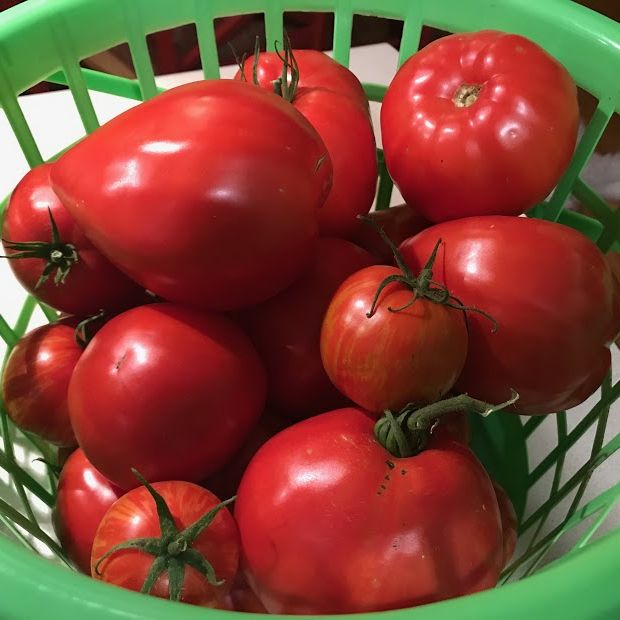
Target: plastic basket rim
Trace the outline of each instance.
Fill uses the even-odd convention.
[[[526,579],[472,595],[417,608],[380,612],[388,618],[400,620],[419,610],[428,620],[446,618],[446,612],[453,615],[475,611],[478,620],[497,618],[498,609],[505,607],[505,618],[521,618],[525,610],[523,602],[529,595],[532,599],[529,609],[534,612],[542,601],[551,607],[558,602],[557,592],[579,589],[584,586],[583,575],[612,591],[617,589],[614,577],[620,564],[620,527],[591,544]],[[8,586],[26,594],[34,588],[39,602],[45,597],[64,602],[62,618],[73,612],[93,613],[97,619],[118,617],[133,620],[156,620],[168,618],[171,609],[168,602],[118,588],[111,588],[88,577],[69,571],[19,547],[10,541],[0,537],[0,575]],[[614,48],[620,60],[620,25],[605,17],[570,0],[542,0],[536,3],[525,0],[502,0],[502,5],[534,16],[553,9],[570,11],[573,18],[586,17],[589,24],[598,22],[601,27],[601,42]],[[0,17],[0,31],[11,22],[17,30],[27,27],[34,13],[41,10],[48,12],[62,3],[64,10],[88,4],[91,0],[28,0],[5,11]],[[183,618],[205,617],[210,611],[214,620],[217,614],[227,614],[223,618],[242,612],[207,610],[184,605]],[[378,616],[374,613],[332,616],[323,616],[332,619],[347,617],[357,618]],[[275,4],[269,0],[257,0],[257,9],[265,4]],[[287,0],[275,3],[284,11]],[[54,615],[58,608],[49,610],[50,618],[61,617]],[[336,11],[337,0],[327,0]],[[512,617],[510,609],[514,604],[517,615]],[[17,614],[19,610],[15,607],[8,610]],[[383,17],[387,11],[375,11]],[[13,595],[10,603],[15,605],[16,599]],[[616,608],[620,609],[620,597]],[[616,36],[611,36],[614,27]],[[372,14],[370,10],[362,13]]]

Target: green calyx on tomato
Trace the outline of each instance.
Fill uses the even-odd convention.
[[[412,404],[408,405],[399,413],[395,416],[391,411],[386,410],[381,418],[375,423],[374,433],[377,440],[395,457],[404,458],[414,456],[424,450],[434,428],[442,416],[456,411],[463,415],[473,413],[486,417],[491,414],[512,405],[520,398],[516,391],[511,390],[511,398],[504,402],[496,405],[472,398],[465,394],[442,400],[420,408]]]
[[[224,581],[218,581],[213,567],[209,561],[192,546],[197,537],[209,526],[219,511],[234,501],[235,497],[219,503],[191,525],[182,531],[178,530],[173,517],[165,500],[144,478],[137,470],[131,469],[134,474],[146,488],[155,502],[161,530],[161,537],[131,539],[114,546],[99,559],[95,565],[96,575],[101,575],[99,568],[102,562],[110,556],[124,549],[135,549],[151,555],[155,558],[141,589],[141,593],[148,594],[162,574],[167,570],[169,578],[169,598],[173,601],[179,601],[181,597],[186,565],[200,572],[213,585],[221,585]]]
[[[395,281],[411,289],[413,295],[409,302],[398,308],[388,307],[389,312],[401,312],[412,306],[419,299],[426,299],[434,303],[447,306],[458,310],[475,312],[489,319],[493,323],[492,332],[497,331],[498,326],[496,320],[489,314],[477,308],[464,305],[458,298],[454,297],[444,285],[439,284],[433,280],[433,268],[442,239],[438,238],[431,255],[417,277],[415,277],[412,271],[405,262],[399,250],[385,232],[369,217],[361,216],[360,219],[374,228],[392,251],[397,265],[401,272],[400,274],[393,274],[387,277],[379,284],[370,308],[366,315],[369,319],[374,316],[380,295],[385,288]]]
[[[284,35],[283,52],[278,47],[278,41],[275,42],[275,50],[277,55],[283,63],[281,76],[273,81],[273,87],[274,93],[289,102],[293,102],[299,83],[300,75],[299,66],[294,55],[290,39],[286,31]],[[255,46],[253,58],[252,73],[252,80],[254,85],[260,86],[258,75],[260,56],[260,39],[258,35],[255,40]],[[242,81],[247,81],[244,68],[245,56],[237,61]]]
[[[46,260],[47,262],[35,287],[35,291],[46,281],[55,270],[54,283],[59,285],[64,283],[73,265],[78,262],[79,256],[74,245],[66,243],[61,240],[59,231],[50,208],[48,206],[52,237],[50,242],[40,241],[16,242],[3,239],[2,242],[6,249],[16,252],[14,254],[1,256],[10,260],[38,258]]]

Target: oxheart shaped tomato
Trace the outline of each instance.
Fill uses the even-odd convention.
[[[517,215],[544,199],[553,188],[568,165],[575,147],[579,118],[576,85],[565,68],[536,44],[521,36],[494,31],[449,35],[428,45],[405,62],[389,86],[381,108],[382,140],[387,167],[406,202],[412,205],[425,217],[434,222],[469,216],[494,214]]]
[[[580,232],[560,224],[522,217],[487,216],[442,223],[426,230],[401,244],[400,250],[406,263],[414,270],[421,266],[438,239],[442,239],[434,269],[434,279],[446,286],[463,304],[485,309],[497,322],[499,328],[493,333],[486,318],[473,313],[468,314],[469,346],[464,369],[456,385],[457,389],[487,402],[499,402],[509,397],[512,388],[521,396],[513,408],[520,414],[545,414],[569,408],[581,403],[599,387],[611,364],[609,345],[620,329],[620,287],[600,250]]]
[[[264,407],[266,388],[265,371],[247,336],[230,319],[170,304],[154,304],[133,309],[110,320],[93,338],[75,368],[69,387],[69,408],[71,420],[79,444],[95,467],[117,486],[128,489],[137,485],[132,466],[152,481],[175,480],[200,481],[222,466],[241,446],[256,423]]]
[[[265,300],[292,283],[309,263],[318,235],[317,212],[330,190],[332,171],[330,158],[320,137],[298,111],[277,96],[250,85],[230,80],[200,81],[174,88],[116,117],[65,153],[55,164],[51,176],[54,189],[87,236],[113,262],[143,286],[165,299],[211,310],[230,310]]]
[[[243,564],[248,581],[270,614],[323,614],[364,612],[409,607],[463,595],[495,586],[502,566],[502,535],[498,506],[490,479],[473,454],[462,442],[430,440],[427,449],[413,457],[395,458],[373,436],[374,416],[350,407],[315,416],[286,429],[265,444],[250,463],[240,486],[234,511],[241,537]]]
[[[16,187],[11,195],[3,222],[2,239],[6,254],[11,259],[9,264],[15,276],[26,290],[54,308],[66,313],[87,316],[95,313],[102,309],[112,311],[130,307],[147,299],[143,290],[112,265],[89,241],[52,189],[50,179],[51,164],[43,164],[29,171]],[[52,220],[57,230],[58,239],[54,239]]]

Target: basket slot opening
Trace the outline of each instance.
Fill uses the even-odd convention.
[[[404,24],[402,20],[384,17],[354,14],[353,18],[351,38],[355,46],[386,43],[390,46],[385,45],[379,50],[370,49],[367,56],[363,56],[364,66],[359,66],[354,68],[362,78],[364,82],[369,82],[387,87],[396,73],[399,57],[398,50],[403,36]],[[376,54],[381,54],[379,62],[373,60]]]
[[[150,57],[155,74],[159,76],[182,72],[199,70],[201,66],[201,61],[197,35],[197,29],[195,23],[190,23],[178,27],[149,34],[146,39]]]
[[[236,56],[241,58],[245,55],[249,56],[253,54],[257,36],[259,41],[261,52],[273,44],[266,29],[265,15],[261,12],[230,17],[214,19],[214,32],[218,55],[218,64],[222,67],[231,65],[237,66]]]
[[[575,445],[594,423],[597,422],[603,411],[612,403],[620,397],[620,380],[612,385],[584,417],[579,420],[571,431],[570,430],[565,439],[560,441],[547,455],[531,472],[528,478],[528,486],[535,484],[554,464],[557,461],[561,454],[566,452]],[[568,418],[570,422],[571,416],[569,412]]]
[[[564,499],[569,496],[594,469],[599,466],[620,448],[620,436],[617,436],[594,453],[590,459],[578,469],[576,473],[560,486],[556,493],[535,510],[521,525],[521,532],[526,531],[538,522],[542,515],[559,504]]]
[[[293,49],[306,49],[327,50],[331,49],[333,44],[334,22],[334,12],[327,12],[295,11],[297,12],[284,12],[283,17],[284,29],[290,37]]]

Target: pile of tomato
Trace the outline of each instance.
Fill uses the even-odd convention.
[[[596,390],[610,366],[609,346],[620,329],[620,286],[601,251],[580,232],[556,223],[520,216],[551,192],[572,158],[579,120],[575,85],[567,71],[537,45],[521,36],[488,31],[444,37],[405,61],[388,88],[380,114],[385,163],[407,204],[371,214],[377,183],[376,145],[367,99],[356,76],[321,52],[285,49],[244,59],[235,80],[199,81],[170,90],[116,117],[50,163],[31,170],[13,191],[3,223],[3,243],[15,275],[27,290],[63,314],[58,321],[27,333],[12,350],[2,378],[3,401],[15,424],[58,446],[62,462],[53,524],[66,554],[81,571],[118,586],[206,607],[294,614],[344,613],[410,607],[495,587],[516,545],[517,520],[509,498],[490,478],[469,447],[468,415],[543,415],[578,405]]]

